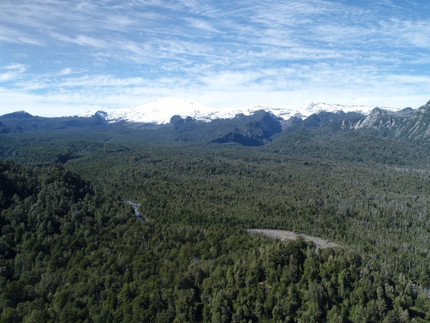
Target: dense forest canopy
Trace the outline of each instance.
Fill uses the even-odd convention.
[[[159,135],[151,129],[96,126],[86,130],[68,129],[2,134],[0,138],[0,251],[0,301],[2,322],[25,322],[202,321],[303,321],[352,322],[430,320],[430,277],[428,243],[430,236],[429,154],[425,145],[327,129],[304,129],[282,136],[262,147],[243,147],[238,145],[176,141]],[[303,240],[281,242],[245,232],[250,228],[284,229],[315,236],[336,242],[341,247],[322,250]],[[133,209],[124,200],[141,202],[140,212],[148,221],[136,218]]]

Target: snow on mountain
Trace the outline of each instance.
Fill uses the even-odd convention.
[[[305,117],[309,116],[309,115],[323,111],[328,112],[335,112],[339,111],[348,112],[358,112],[366,114],[368,113],[376,107],[372,106],[368,106],[358,105],[349,106],[337,104],[329,104],[320,102],[318,103],[312,103],[308,106],[306,107],[302,113]]]
[[[341,110],[345,112],[356,111],[364,113],[370,112],[375,107],[365,106],[348,106],[336,104],[316,103],[311,103],[308,107],[298,106],[286,106],[280,107],[258,106],[229,109],[227,108],[212,108],[184,98],[163,98],[156,101],[133,107],[109,110],[102,114],[103,118],[110,122],[125,121],[129,122],[150,123],[164,124],[169,122],[172,116],[178,115],[184,118],[189,117],[199,120],[208,122],[215,119],[233,118],[238,114],[249,115],[258,110],[265,110],[285,120],[293,116],[297,116],[304,118],[321,111],[334,112]],[[80,116],[87,117],[95,115],[97,111],[92,111]]]

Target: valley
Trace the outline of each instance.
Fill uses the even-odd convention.
[[[377,323],[430,323],[430,1],[368,1],[312,0],[222,1],[2,0],[0,11],[0,323],[192,323],[196,322],[233,323]]]
[[[386,126],[394,123],[383,114],[380,121],[364,122],[369,116],[321,112],[301,121],[284,122],[264,111],[245,116],[208,122],[179,117],[164,125],[107,123],[101,118],[80,118],[38,119],[23,113],[0,117],[3,132],[0,136],[1,177],[0,214],[2,233],[0,244],[2,249],[0,286],[3,316],[49,321],[81,320],[118,321],[347,321],[426,321],[430,319],[430,302],[427,291],[430,286],[428,242],[430,238],[430,153],[424,125],[422,108],[416,126],[406,126],[415,119],[395,119],[399,130]],[[247,232],[252,227],[272,236],[295,238],[283,241]],[[356,127],[352,124],[372,124],[370,128]],[[11,297],[16,289],[24,290],[18,297]],[[334,241],[340,248],[322,248],[318,245],[333,246]],[[142,221],[138,216],[148,215],[149,221]],[[296,239],[297,232],[305,239]]]

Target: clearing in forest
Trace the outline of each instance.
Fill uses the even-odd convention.
[[[250,233],[259,233],[264,235],[270,238],[276,239],[280,239],[281,241],[288,240],[295,240],[302,237],[306,241],[312,241],[317,247],[322,248],[329,248],[338,247],[339,245],[335,243],[326,241],[320,238],[306,235],[302,234],[297,234],[293,232],[289,231],[282,230],[262,229],[248,229],[247,232]]]

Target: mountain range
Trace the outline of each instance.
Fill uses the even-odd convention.
[[[34,116],[22,111],[0,116],[0,133],[14,133],[18,132],[59,130],[73,128],[106,127],[115,127],[156,132],[158,137],[178,141],[183,141],[209,143],[236,143],[247,146],[257,146],[266,144],[283,135],[287,135],[302,129],[327,129],[331,131],[354,132],[373,136],[419,142],[427,142],[430,137],[430,101],[417,109],[407,108],[397,111],[376,107],[350,107],[338,105],[318,104],[312,104],[307,108],[293,114],[292,110],[257,107],[233,111],[220,109],[216,110],[185,100],[178,100],[160,100],[150,107],[149,105],[109,112],[98,111],[79,116],[52,118],[46,118]],[[167,110],[161,107],[167,104],[178,104]],[[166,111],[177,111],[173,116]]]
[[[313,103],[307,106],[292,106],[276,107],[256,105],[251,107],[233,108],[212,108],[187,99],[179,98],[163,98],[156,101],[129,108],[125,108],[103,111],[90,111],[80,116],[85,117],[90,117],[96,114],[102,115],[108,122],[112,123],[122,121],[138,123],[165,124],[169,123],[170,119],[173,115],[178,115],[183,118],[190,117],[196,120],[209,122],[218,119],[230,119],[239,114],[248,115],[253,114],[255,111],[262,110],[269,112],[278,117],[286,120],[294,116],[301,118],[305,118],[311,115],[322,111],[331,112],[341,111],[348,112],[358,112],[366,114],[375,107],[358,105],[349,106],[337,104]],[[394,110],[391,108],[385,108],[383,109]]]

